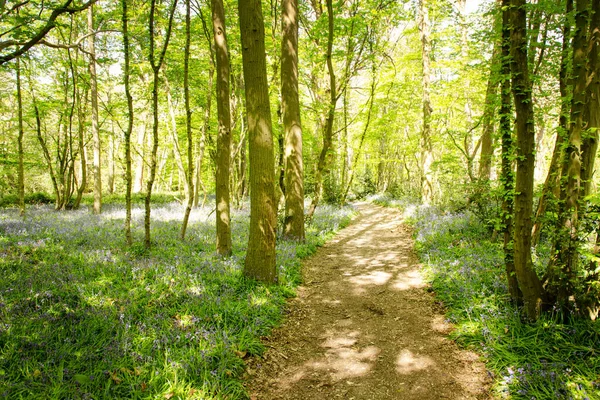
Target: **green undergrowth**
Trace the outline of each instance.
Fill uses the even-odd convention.
[[[29,208],[23,219],[14,208],[0,211],[0,397],[22,399],[54,398],[85,399],[235,399],[247,397],[241,381],[246,357],[262,353],[261,336],[267,335],[281,319],[285,299],[293,295],[300,280],[300,258],[310,255],[339,229],[350,222],[353,210],[321,207],[308,227],[306,244],[279,241],[277,251],[280,285],[265,286],[243,278],[241,271],[248,234],[248,212],[233,212],[233,255],[226,259],[216,256],[214,246],[214,213],[208,208],[193,211],[186,241],[178,240],[182,206],[172,203],[153,208],[153,248],[147,252],[141,244],[143,236],[143,211],[138,207],[133,210],[135,245],[125,247],[122,229],[124,213],[120,206],[107,205],[100,216],[92,215],[87,207],[77,211],[56,212],[49,206]]]
[[[383,197],[374,199],[378,204],[402,208],[407,221],[414,227],[415,245],[424,266],[424,272],[434,292],[447,308],[447,319],[455,325],[452,336],[459,344],[476,349],[484,357],[490,374],[494,379],[493,392],[499,398],[524,399],[600,399],[600,323],[549,313],[533,324],[523,322],[518,309],[510,303],[504,269],[501,244],[490,240],[490,232],[469,212],[448,213],[433,207],[417,207]],[[537,263],[545,263],[544,259],[538,258]]]

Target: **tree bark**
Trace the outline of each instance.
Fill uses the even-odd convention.
[[[250,162],[250,189],[251,193],[250,232],[244,267],[244,275],[268,283],[277,282],[277,272],[275,251],[276,209],[274,187],[274,159],[272,129],[266,66],[264,22],[260,0],[238,0],[242,49],[242,55],[248,123]]]
[[[419,0],[419,27],[421,39],[422,51],[422,81],[423,87],[422,98],[423,122],[421,136],[421,199],[423,204],[430,204],[433,199],[433,185],[431,169],[433,161],[433,155],[431,138],[432,134],[431,129],[431,118],[432,110],[430,98],[430,82],[431,76],[430,63],[431,53],[430,32],[428,8],[425,0]]]
[[[157,156],[159,140],[158,133],[158,96],[159,74],[164,59],[171,35],[174,14],[178,0],[173,0],[172,6],[169,12],[169,19],[166,31],[164,42],[158,58],[155,57],[155,24],[156,0],[152,0],[151,3],[149,21],[149,61],[153,72],[152,95],[153,129],[152,131],[153,143],[152,147],[149,177],[146,184],[145,208],[144,229],[145,231],[144,244],[146,248],[150,248],[151,244],[150,222],[151,204],[151,196],[156,174],[158,160]]]
[[[510,0],[502,0],[502,23],[501,56],[497,59],[501,64],[501,99],[499,128],[502,142],[501,173],[500,179],[503,190],[502,216],[503,220],[503,246],[505,269],[507,276],[508,289],[512,300],[519,303],[522,299],[522,293],[520,289],[515,269],[513,244],[514,198],[515,183],[514,178],[513,162],[515,150],[511,128],[512,111],[511,106],[511,87],[510,83],[511,71],[510,46]]]
[[[21,73],[20,58],[16,58],[16,74],[18,118],[18,136],[17,140],[18,150],[18,203],[21,217],[25,214],[24,175],[24,160],[23,139],[24,135],[23,118],[22,89],[21,91]]]
[[[102,187],[101,164],[101,143],[98,116],[98,90],[97,85],[96,62],[94,36],[93,34],[88,37],[89,70],[90,76],[90,87],[92,123],[93,154],[94,182],[94,199],[93,210],[95,214],[100,214],[102,206]],[[88,26],[88,33],[94,33],[93,21],[94,19],[93,5],[88,8],[87,20]]]
[[[124,223],[126,241],[130,246],[133,242],[131,231],[131,206],[132,180],[131,138],[133,127],[133,120],[134,116],[133,101],[130,86],[130,54],[128,24],[128,11],[127,6],[128,0],[121,0],[122,12],[123,51],[124,57],[123,77],[127,104],[127,125],[124,134],[125,170],[125,182],[126,190],[125,195],[126,215]]]
[[[187,202],[180,233],[181,240],[185,239],[189,218],[194,202],[194,171],[193,148],[192,121],[192,113],[190,105],[189,76],[189,67],[191,36],[191,13],[190,0],[185,0],[186,11],[185,18],[185,37],[184,60],[184,99],[186,119],[187,155],[187,162],[188,168],[186,177],[187,181]]]
[[[514,258],[516,274],[523,297],[527,317],[531,320],[536,320],[541,313],[543,289],[539,279],[534,270],[531,255],[531,235],[532,221],[535,136],[532,96],[532,88],[528,69],[526,15],[525,0],[511,0],[511,55],[512,89],[516,114],[516,124],[517,147],[516,160],[517,166],[515,187],[514,234]]]
[[[283,127],[285,134],[285,206],[284,237],[302,242],[305,238],[304,223],[304,198],[302,132],[298,86],[298,0],[282,0],[282,34],[281,80],[282,86],[281,93],[282,103]]]
[[[490,179],[494,148],[494,142],[493,138],[494,128],[495,100],[497,93],[499,80],[498,73],[495,66],[500,63],[499,55],[501,51],[496,43],[491,61],[491,65],[485,97],[481,142],[478,179],[482,182],[488,182]]]
[[[532,231],[532,246],[536,247],[539,241],[543,223],[543,218],[546,213],[549,201],[558,199],[560,193],[561,161],[563,158],[563,148],[568,138],[569,111],[570,101],[570,89],[568,83],[570,69],[568,60],[569,54],[569,41],[571,33],[571,24],[569,20],[569,15],[573,10],[573,0],[566,0],[566,7],[565,20],[562,31],[563,43],[562,42],[561,61],[559,75],[559,89],[561,97],[561,109],[559,117],[559,124],[551,161],[535,215],[535,221]]]
[[[323,134],[323,147],[320,153],[315,174],[315,186],[312,201],[306,219],[311,219],[322,196],[323,188],[323,177],[328,163],[328,159],[332,144],[333,138],[333,128],[337,98],[337,92],[335,71],[333,67],[332,52],[333,54],[334,26],[334,20],[332,0],[326,0],[328,15],[328,35],[326,60],[330,83],[329,85],[330,101],[327,117]]]
[[[230,167],[231,145],[230,86],[230,72],[228,46],[227,42],[225,14],[222,0],[211,0],[213,29],[216,57],[217,85],[216,84],[217,96],[218,130],[217,139],[216,166],[216,248],[218,253],[223,256],[229,256],[232,250],[230,216]]]
[[[556,256],[552,259],[548,268],[549,290],[560,306],[568,308],[569,297],[574,293],[573,281],[577,273],[579,255],[578,250],[579,244],[578,233],[581,183],[581,152],[582,134],[585,127],[584,117],[588,76],[586,69],[588,43],[587,38],[590,12],[589,7],[589,0],[576,0],[575,35],[573,41],[573,73],[574,81],[569,130],[569,143],[565,153],[562,174],[565,181],[561,190],[561,200],[559,204],[559,224],[555,246],[555,252]]]

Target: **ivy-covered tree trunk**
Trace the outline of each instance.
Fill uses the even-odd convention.
[[[548,267],[549,285],[550,292],[556,299],[559,305],[567,307],[570,295],[574,292],[573,281],[577,273],[579,255],[578,251],[579,243],[578,236],[581,181],[581,151],[582,135],[586,123],[584,119],[588,74],[586,70],[588,51],[588,44],[587,39],[590,13],[589,6],[589,0],[576,0],[575,32],[573,42],[573,70],[574,82],[569,131],[569,143],[564,156],[563,174],[563,183],[559,213],[559,225],[555,243],[555,256]]]
[[[502,0],[502,21],[501,44],[501,53],[497,60],[501,63],[500,73],[501,77],[501,103],[499,112],[500,122],[499,127],[502,145],[500,181],[502,185],[503,193],[502,211],[503,227],[503,246],[505,269],[507,276],[508,288],[511,298],[515,302],[521,301],[522,295],[518,282],[515,268],[513,243],[514,197],[515,182],[514,177],[513,162],[515,150],[511,127],[512,113],[511,87],[510,82],[511,73],[510,38],[510,0]]]
[[[419,0],[419,27],[421,39],[422,51],[422,81],[423,85],[422,98],[423,120],[421,135],[421,199],[424,204],[430,204],[433,199],[433,181],[431,169],[433,158],[431,123],[431,118],[432,110],[430,96],[431,60],[430,26],[428,8],[425,0]]]
[[[523,299],[527,316],[530,320],[536,320],[541,313],[543,289],[541,283],[533,268],[531,253],[531,234],[532,222],[535,137],[531,82],[529,77],[527,51],[526,5],[524,0],[511,0],[511,55],[512,89],[516,114],[516,162],[517,166],[515,185],[514,229],[514,263],[519,286],[523,294]]]
[[[244,268],[244,274],[248,277],[264,282],[273,283],[277,281],[277,273],[275,252],[276,210],[274,187],[275,183],[272,127],[266,66],[264,21],[260,0],[238,0],[242,49],[243,70],[248,121],[251,201],[250,210],[250,231]]]
[[[305,236],[304,225],[304,198],[302,132],[300,116],[300,107],[298,89],[298,0],[282,0],[282,34],[281,80],[282,110],[283,127],[285,134],[285,209],[284,236],[291,239],[303,241]]]
[[[230,95],[230,72],[226,30],[225,15],[222,0],[211,0],[214,40],[216,53],[217,91],[218,130],[217,139],[216,162],[216,243],[217,252],[221,255],[228,257],[231,253],[230,200],[230,170],[231,136]]]
[[[500,60],[500,49],[496,43],[492,57],[485,98],[482,126],[481,146],[478,177],[481,182],[488,182],[490,179],[494,148],[494,142],[493,138],[494,128],[495,101],[497,94],[499,80],[497,66]]]
[[[560,194],[561,163],[563,152],[563,148],[568,138],[568,129],[570,98],[570,89],[568,82],[570,69],[569,54],[569,46],[571,31],[571,24],[569,16],[573,10],[573,0],[566,0],[565,11],[565,19],[562,31],[562,44],[561,59],[559,75],[559,88],[561,99],[561,106],[559,118],[559,124],[557,128],[557,134],[550,164],[545,182],[542,191],[536,212],[534,225],[532,229],[532,246],[536,247],[539,241],[543,224],[543,219],[549,204],[552,200],[556,201]]]

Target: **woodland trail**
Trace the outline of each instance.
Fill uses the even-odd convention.
[[[476,354],[460,349],[445,336],[452,329],[445,321],[440,308],[422,280],[409,229],[404,225],[399,210],[362,203],[357,206],[361,214],[351,224],[304,263],[304,285],[299,288],[298,297],[289,302],[285,321],[265,342],[267,349],[263,357],[251,360],[248,365],[248,388],[252,400],[289,399],[313,400],[330,399],[421,399],[489,399],[487,374]]]

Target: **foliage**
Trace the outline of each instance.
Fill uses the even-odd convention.
[[[518,399],[596,399],[600,398],[600,364],[597,352],[600,347],[600,326],[596,323],[571,317],[565,319],[556,312],[543,315],[538,321],[532,324],[523,323],[518,309],[512,304],[508,293],[501,246],[485,238],[489,236],[486,226],[470,212],[454,213],[444,213],[441,209],[411,206],[405,208],[405,214],[414,227],[416,244],[420,257],[425,265],[424,270],[434,292],[447,308],[447,319],[456,325],[452,337],[462,345],[476,348],[485,358],[494,380],[494,390],[498,395]]]
[[[0,212],[0,396],[11,398],[174,398],[207,399],[244,398],[245,392],[240,382],[245,357],[262,353],[261,336],[268,334],[280,319],[286,297],[294,295],[294,288],[300,281],[300,258],[310,255],[335,231],[349,222],[353,210],[325,207],[319,210],[308,230],[305,244],[280,241],[277,248],[280,285],[262,286],[243,278],[241,272],[248,229],[248,212],[244,210],[233,213],[234,255],[228,259],[217,257],[214,247],[214,219],[209,208],[193,210],[187,241],[178,240],[179,219],[183,211],[178,203],[169,203],[153,209],[155,243],[149,251],[138,245],[125,248],[122,230],[124,211],[119,205],[108,205],[101,216],[92,215],[85,206],[79,211],[53,212],[49,206],[31,207],[24,219],[18,216],[17,210],[7,209]],[[143,234],[143,208],[135,207],[133,211],[133,234],[139,243]]]

